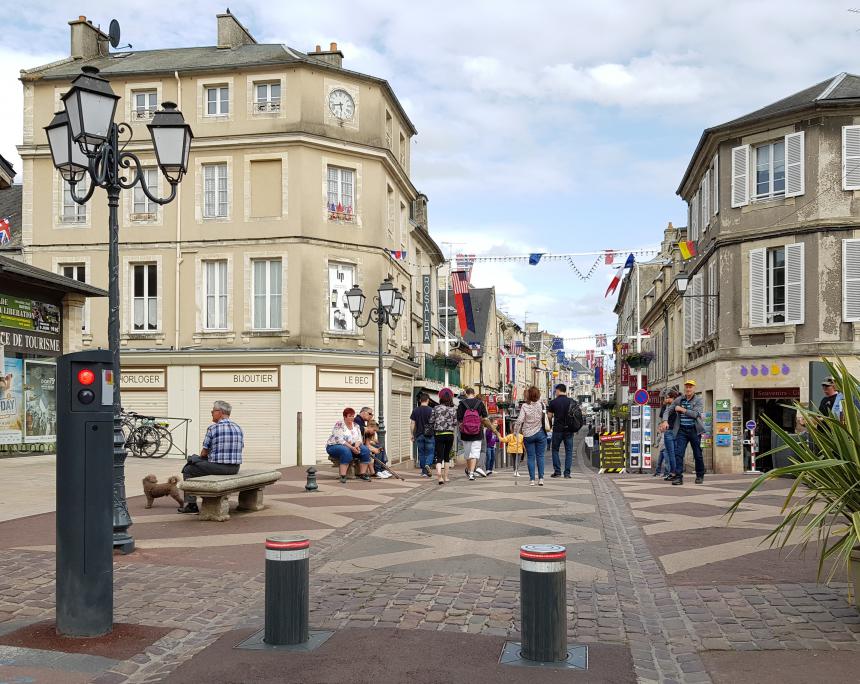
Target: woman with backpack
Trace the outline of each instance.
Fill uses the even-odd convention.
[[[547,435],[545,427],[545,411],[544,406],[540,399],[540,391],[537,387],[533,386],[527,389],[524,396],[525,402],[521,407],[520,412],[513,429],[514,434],[522,434],[527,456],[527,463],[531,486],[535,486],[535,470],[537,469],[539,487],[544,485],[544,459],[547,443]]]
[[[433,408],[428,422],[434,431],[434,456],[439,486],[449,481],[448,471],[454,439],[454,431],[457,426],[457,411],[453,403],[453,392],[448,388],[443,388],[439,393],[440,403]],[[443,476],[443,463],[444,465],[444,479]]]

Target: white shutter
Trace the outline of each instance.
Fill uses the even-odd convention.
[[[787,324],[802,324],[804,320],[804,247],[803,243],[786,244],[785,251],[786,268],[785,273],[785,288],[786,310],[785,320]]]
[[[708,320],[708,335],[715,335],[717,328],[717,301],[716,297],[717,291],[717,276],[718,278],[717,267],[718,263],[716,257],[708,264],[708,296],[707,300]]]
[[[860,239],[847,239],[842,241],[843,273],[843,320],[849,322],[860,321]]]
[[[856,125],[854,126],[843,126],[842,131],[842,164],[843,190],[853,190],[860,189],[860,126]]]
[[[714,217],[719,213],[719,152],[714,156],[712,165],[713,183],[713,205],[712,207]]]
[[[803,195],[805,191],[805,156],[804,131],[785,136],[785,197],[792,197]]]
[[[697,191],[692,200],[692,218],[690,235],[690,239],[695,242],[697,242],[699,237],[700,203],[699,191]]]
[[[706,232],[710,221],[710,169],[705,173],[700,190],[700,194],[702,206],[702,233]]]
[[[692,309],[691,305],[693,301],[691,297],[684,297],[683,300],[684,348],[691,347],[693,334]],[[690,294],[693,294],[692,289]]]
[[[232,405],[231,419],[237,422],[243,429],[244,439],[243,463],[250,469],[262,464],[281,464],[281,411],[280,392],[276,390],[254,391],[228,390],[230,391],[200,391],[199,396],[199,440],[196,444],[200,444],[211,421],[210,411],[215,400],[225,400]],[[189,439],[189,445],[193,444],[193,439]],[[324,445],[325,441],[316,443]]]
[[[749,257],[750,270],[749,275],[749,290],[750,294],[749,303],[749,327],[765,326],[767,321],[766,314],[766,248],[750,250]]]
[[[703,274],[700,272],[693,277],[693,293],[695,297],[693,301],[693,342],[697,343],[702,341],[704,336],[704,310],[703,285]]]
[[[749,179],[748,181],[750,150],[749,145],[743,145],[732,149],[732,169],[731,206],[734,208],[745,206],[749,203]]]

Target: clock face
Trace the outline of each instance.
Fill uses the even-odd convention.
[[[353,99],[349,93],[342,89],[335,89],[329,94],[328,105],[331,112],[336,118],[343,120],[348,120],[352,119],[355,113],[355,104]]]

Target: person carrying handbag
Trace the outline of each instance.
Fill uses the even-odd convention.
[[[544,485],[544,459],[547,443],[547,419],[543,404],[540,400],[540,390],[534,385],[525,391],[525,402],[521,407],[520,412],[513,429],[513,434],[522,434],[527,457],[527,463],[531,486],[535,486],[535,473],[537,469],[538,483],[539,487]]]

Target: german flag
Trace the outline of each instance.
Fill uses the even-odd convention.
[[[696,245],[694,241],[682,241],[678,243],[679,249],[683,260],[688,260],[697,255]]]

